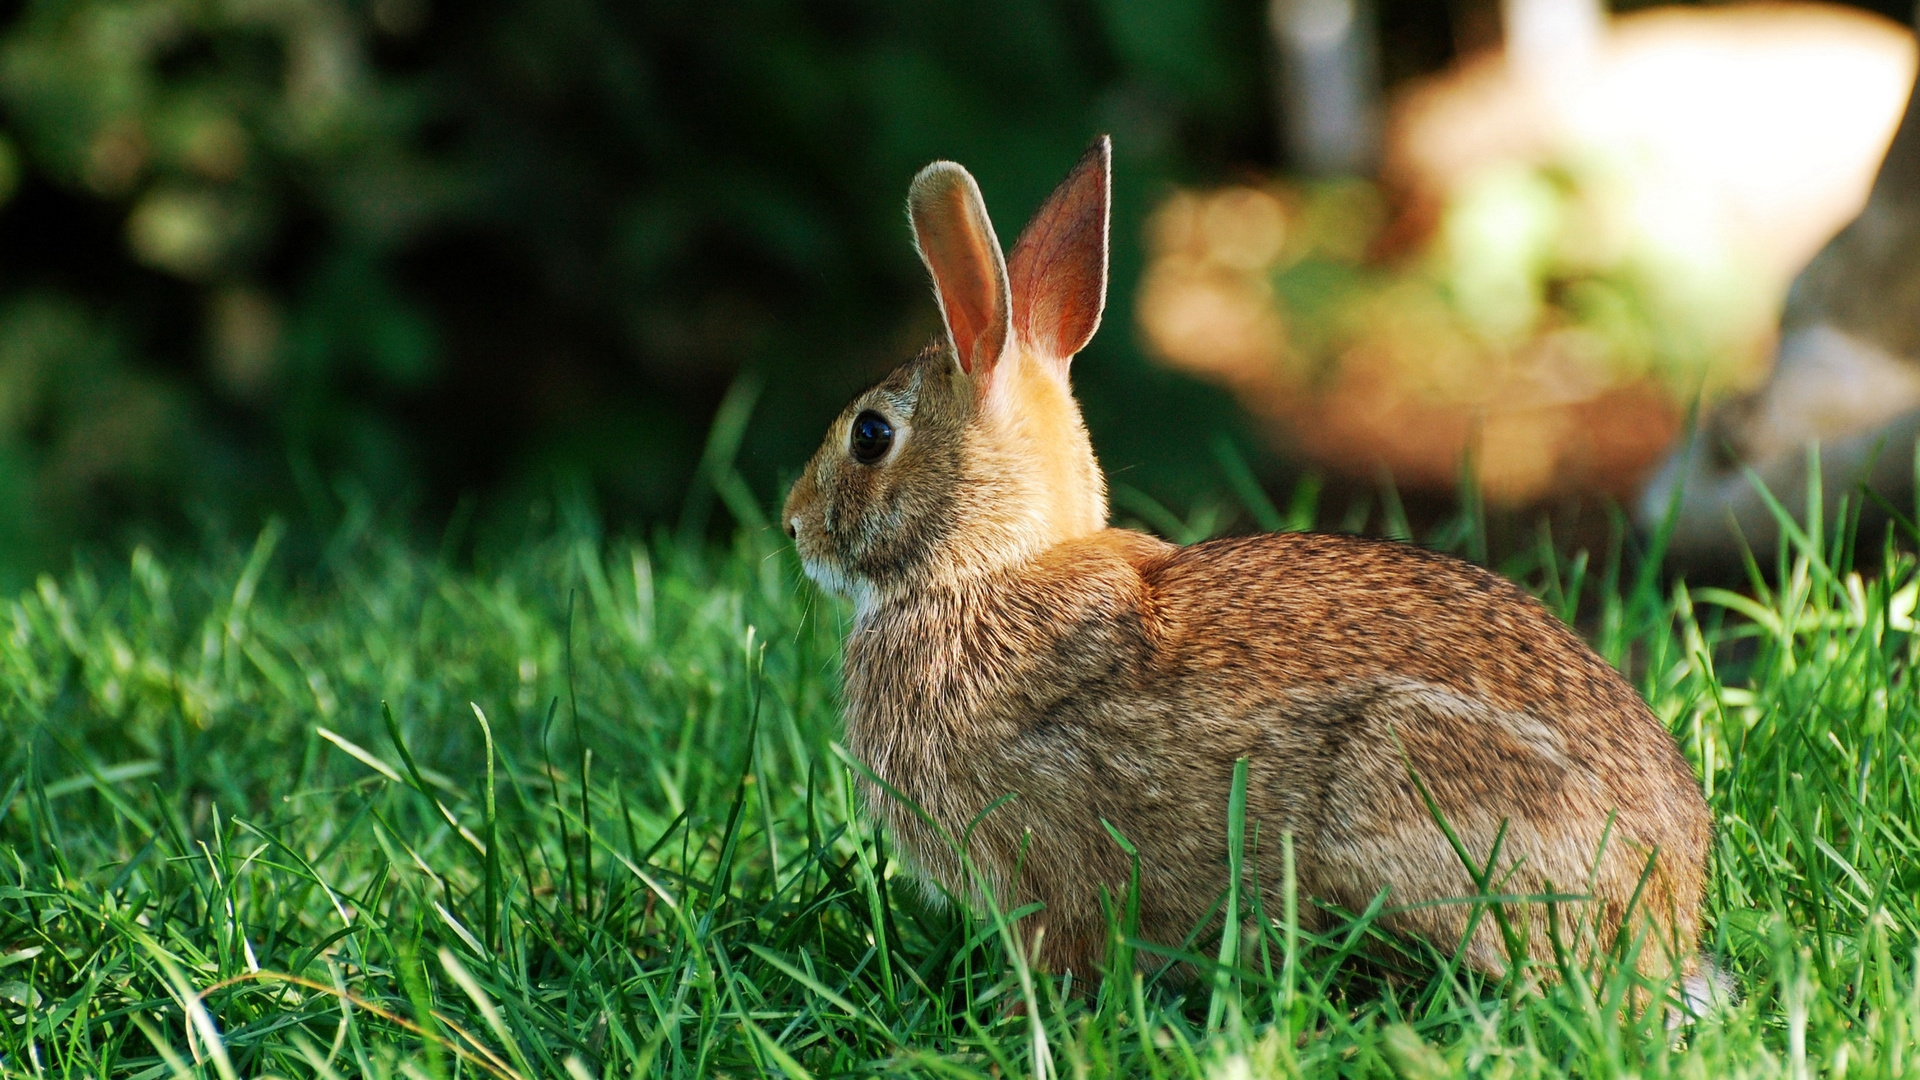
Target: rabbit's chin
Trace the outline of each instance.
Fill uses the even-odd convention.
[[[869,611],[873,605],[874,590],[871,583],[849,573],[842,567],[828,561],[803,557],[802,563],[805,574],[823,590],[853,600],[858,614],[863,615]]]

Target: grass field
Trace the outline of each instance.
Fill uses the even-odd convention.
[[[1317,938],[1270,912],[1249,967],[1223,968],[1195,952],[1201,978],[1185,988],[1126,975],[1072,993],[1023,969],[1000,922],[923,904],[858,811],[835,743],[839,607],[813,594],[776,536],[748,531],[728,550],[611,541],[577,526],[457,569],[375,531],[351,529],[296,557],[273,528],[249,548],[118,561],[48,579],[6,603],[0,643],[0,1071],[12,1076],[567,1077],[811,1075],[1266,1077],[1297,1076],[1901,1076],[1920,1071],[1920,707],[1914,689],[1916,563],[1876,547],[1856,559],[1852,534],[1802,536],[1743,592],[1681,588],[1605,554],[1567,558],[1543,546],[1506,566],[1628,670],[1699,769],[1718,821],[1710,943],[1738,984],[1741,1001],[1670,1035],[1659,1012],[1635,1008],[1633,977],[1610,967],[1533,994],[1428,964],[1365,960],[1366,918]],[[1478,534],[1468,521],[1431,541],[1471,553]],[[1169,533],[1210,528],[1134,504]]]

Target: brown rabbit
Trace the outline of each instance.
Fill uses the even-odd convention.
[[[1299,895],[1359,911],[1389,889],[1384,926],[1454,949],[1467,931],[1468,903],[1422,903],[1475,895],[1476,885],[1411,777],[1417,776],[1478,866],[1497,852],[1493,894],[1586,893],[1592,900],[1561,907],[1562,942],[1583,956],[1624,927],[1645,932],[1642,969],[1694,977],[1711,821],[1694,776],[1669,734],[1626,681],[1529,595],[1487,570],[1409,545],[1333,535],[1271,534],[1178,547],[1138,532],[1107,528],[1106,486],[1067,380],[1070,361],[1097,329],[1106,287],[1110,150],[1102,137],[1037,213],[1005,261],[974,180],[959,165],[938,161],[913,180],[909,216],[944,315],[947,336],[858,396],[836,420],[789,497],[783,516],[810,577],[856,602],[844,660],[847,746],[880,780],[923,809],[940,830],[870,782],[866,800],[914,863],[958,896],[980,894],[942,833],[960,843],[1003,903],[1045,905],[1024,927],[1043,967],[1093,976],[1108,941],[1101,893],[1124,897],[1132,866],[1107,824],[1139,850],[1139,931],[1146,940],[1176,945],[1206,919],[1227,886],[1227,809],[1236,759],[1249,759],[1246,820],[1257,851],[1266,912],[1281,912],[1280,838],[1293,835]],[[1503,971],[1508,957],[1492,919],[1483,916],[1465,950],[1474,967]],[[1554,955],[1544,904],[1514,912],[1536,958]]]

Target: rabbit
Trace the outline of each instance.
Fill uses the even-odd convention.
[[[1266,913],[1283,911],[1282,835],[1291,834],[1301,923],[1327,926],[1329,905],[1360,913],[1385,892],[1384,928],[1430,941],[1488,974],[1506,971],[1510,958],[1494,919],[1462,900],[1481,891],[1439,821],[1445,821],[1478,867],[1494,861],[1487,894],[1583,894],[1557,910],[1560,942],[1588,958],[1628,929],[1641,936],[1640,967],[1659,978],[1705,979],[1697,947],[1712,821],[1699,786],[1674,739],[1625,679],[1533,598],[1489,570],[1408,544],[1340,535],[1277,533],[1178,545],[1108,525],[1105,482],[1069,383],[1069,364],[1098,328],[1106,292],[1111,145],[1104,136],[1087,151],[1004,257],[973,177],[957,163],[934,162],[913,179],[907,208],[919,252],[931,275],[946,334],[858,396],[840,414],[790,492],[782,517],[808,576],[854,604],[842,665],[846,749],[868,768],[862,796],[911,864],[955,898],[1041,906],[1018,926],[1041,969],[1095,981],[1107,957],[1109,905],[1124,903],[1136,865],[1113,833],[1137,849],[1139,938],[1175,947],[1217,915],[1228,878],[1228,808],[1237,759],[1247,759],[1244,823]],[[1508,908],[1529,956],[1548,962],[1556,950],[1545,903]]]

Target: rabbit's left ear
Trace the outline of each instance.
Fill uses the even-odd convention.
[[[1007,268],[977,185],[965,168],[942,160],[924,167],[911,184],[908,209],[918,249],[931,275],[952,346],[962,368],[982,388],[988,385],[1007,342],[1009,330],[1009,292]]]
[[[1063,372],[1070,359],[1088,343],[1099,325],[1106,295],[1111,174],[1111,141],[1104,135],[1097,138],[1022,231],[1009,260],[1013,331],[1032,352],[1058,363]]]

